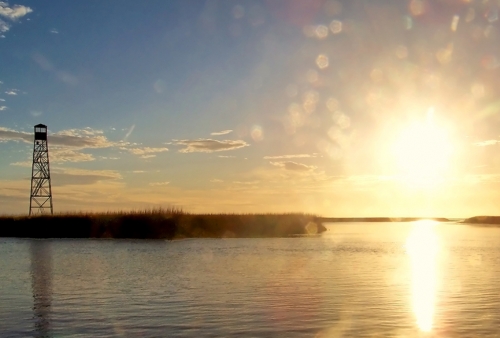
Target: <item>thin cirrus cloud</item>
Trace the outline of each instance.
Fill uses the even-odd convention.
[[[152,147],[146,147],[138,148],[140,147],[130,148],[122,147],[119,149],[125,150],[135,155],[137,155],[144,159],[156,157],[157,152],[158,153],[167,152],[169,149],[165,147],[158,148]]]
[[[53,172],[53,180],[54,185],[58,186],[71,185],[89,185],[94,184],[101,181],[116,180],[121,180],[122,176],[118,172],[111,170],[94,170],[72,169],[54,169]]]
[[[155,186],[165,186],[170,184],[170,182],[166,181],[168,182],[155,182],[149,183],[149,185],[154,187]]]
[[[308,172],[312,171],[318,167],[314,166],[309,166],[304,164],[291,161],[284,161],[282,162],[271,162],[270,161],[271,165],[291,171],[300,172]]]
[[[500,142],[499,140],[485,140],[487,141],[482,141],[474,143],[474,145],[479,146],[487,146],[494,145]]]
[[[18,95],[18,91],[20,90],[14,89],[6,91],[5,90],[5,94],[13,96]]]
[[[43,55],[37,52],[32,55],[33,61],[42,69],[46,71],[51,72],[55,75],[57,79],[67,84],[72,85],[77,85],[79,82],[78,78],[72,74],[66,71],[58,70],[54,64],[48,59]]]
[[[3,111],[7,109],[9,107],[5,106],[0,106],[0,111]]]
[[[318,155],[316,154],[295,154],[293,155],[287,155],[269,156],[264,156],[264,159],[284,159],[301,158],[310,158],[315,157]]]
[[[212,132],[211,135],[214,136],[226,135],[234,131],[232,130],[224,130],[222,131],[216,132]]]
[[[173,140],[175,145],[185,146],[185,148],[178,150],[182,153],[203,152],[208,153],[221,151],[225,151],[237,149],[249,146],[249,144],[242,140],[222,140],[222,141],[210,139],[199,139],[195,140]]]

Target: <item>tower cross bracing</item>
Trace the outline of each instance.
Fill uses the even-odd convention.
[[[49,161],[49,155],[47,139],[47,126],[42,124],[35,125],[32,169],[30,203],[29,215],[46,214],[48,213],[53,214],[53,210],[51,186],[51,181]]]

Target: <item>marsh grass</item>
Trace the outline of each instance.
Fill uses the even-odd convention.
[[[46,215],[29,217],[25,216],[8,216],[0,217],[0,237],[59,238],[128,238],[151,239],[169,239],[199,237],[219,238],[238,237],[285,237],[311,233],[312,228],[314,233],[326,230],[318,219],[314,215],[298,213],[282,214],[191,214],[177,208],[158,208],[131,211],[101,212],[69,212],[52,215]]]

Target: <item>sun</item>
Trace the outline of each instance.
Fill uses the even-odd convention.
[[[446,129],[435,122],[434,115],[434,110],[430,108],[424,121],[415,121],[402,128],[394,144],[394,151],[396,166],[398,174],[402,176],[407,183],[421,187],[427,187],[432,186],[444,179],[450,167],[450,162],[453,151],[453,144]]]

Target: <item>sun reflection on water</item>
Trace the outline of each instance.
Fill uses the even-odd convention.
[[[432,331],[433,325],[437,290],[438,284],[438,270],[437,261],[439,250],[439,240],[435,230],[436,222],[425,220],[416,222],[406,241],[406,251],[409,256],[411,264],[411,301],[412,307],[419,329],[425,332]]]

